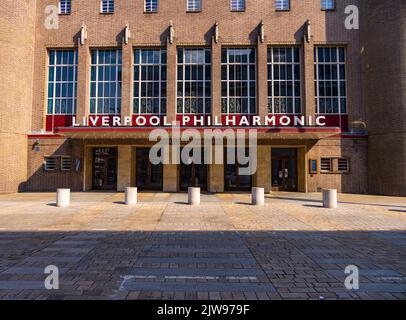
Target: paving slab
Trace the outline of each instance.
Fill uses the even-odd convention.
[[[250,206],[248,193],[202,194],[202,205],[192,207],[186,204],[187,193],[139,193],[139,204],[131,208],[122,205],[124,193],[72,193],[72,205],[68,208],[54,207],[55,195],[51,193],[27,193],[0,196],[0,299],[245,299],[317,299],[322,295],[327,299],[406,299],[406,198],[400,198],[339,194],[339,208],[330,210],[321,207],[321,194],[277,193],[266,195],[266,205],[262,207]],[[360,290],[347,290],[344,285],[344,270],[347,265],[359,266]],[[49,291],[44,289],[45,267],[52,264],[59,268],[60,289]]]

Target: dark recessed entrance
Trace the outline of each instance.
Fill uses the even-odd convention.
[[[227,158],[227,149],[225,149],[224,156],[225,165],[224,166],[224,183],[225,191],[250,191],[252,186],[252,175],[241,175],[239,171],[240,168],[244,168],[248,167],[248,163],[244,165],[237,163],[237,155],[235,156],[236,162],[235,164],[227,164],[228,159]],[[245,155],[248,156],[248,150],[246,150]]]
[[[117,190],[117,148],[94,148],[93,151],[93,190]]]
[[[272,148],[272,190],[277,191],[298,191],[297,182],[297,148]]]
[[[207,185],[208,167],[206,164],[194,164],[196,163],[185,164],[181,162],[179,169],[180,173],[180,187],[179,185],[181,191],[186,191],[190,187],[200,187],[202,191],[207,191],[208,183]],[[204,152],[202,148],[201,162],[204,162]]]
[[[161,191],[163,188],[163,165],[161,164],[155,165],[150,162],[149,157],[150,148],[136,148],[136,185],[139,190],[156,191]]]

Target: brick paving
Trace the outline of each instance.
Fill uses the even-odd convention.
[[[275,193],[267,196],[265,207],[249,206],[249,194],[202,195],[202,205],[194,207],[186,205],[187,194],[139,193],[139,204],[134,207],[127,207],[122,204],[124,194],[108,193],[72,193],[72,205],[68,208],[55,208],[53,193],[0,195],[0,299],[201,299],[224,300],[236,299],[249,300],[302,299],[406,299],[406,198],[339,195],[339,209],[322,209],[319,194]],[[46,290],[44,286],[44,268],[52,264],[59,268],[60,290]],[[360,290],[347,290],[344,285],[346,265],[358,265],[360,272]]]

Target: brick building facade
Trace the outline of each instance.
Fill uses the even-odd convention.
[[[157,12],[145,12],[147,3],[154,7],[156,1],[130,0],[102,1],[4,0],[0,9],[0,63],[4,80],[0,86],[0,140],[2,148],[0,171],[0,192],[31,191],[52,191],[62,186],[76,191],[100,189],[121,191],[126,186],[137,186],[142,190],[157,190],[175,192],[196,184],[211,192],[246,190],[253,186],[265,187],[266,191],[277,190],[312,192],[325,188],[335,188],[342,192],[406,195],[406,166],[404,152],[405,73],[406,69],[405,44],[406,4],[400,0],[384,1],[336,0],[333,10],[323,10],[320,0],[289,0],[289,10],[277,10],[275,0],[258,0],[232,1],[245,6],[231,11],[230,0],[202,0],[200,9],[190,12],[187,0],[158,1]],[[310,123],[300,126],[281,126],[278,119],[276,125],[258,128],[258,171],[251,177],[239,177],[238,167],[226,164],[192,165],[172,164],[152,165],[146,156],[153,142],[149,141],[150,126],[106,126],[97,125],[72,126],[73,119],[94,119],[98,115],[123,119],[155,116],[177,121],[203,115],[222,119],[274,115],[278,118],[302,115],[313,118],[322,115],[327,123],[323,128]],[[360,8],[361,30],[345,29],[345,8],[350,5]],[[50,18],[55,8],[67,10],[56,14],[58,28]],[[388,25],[393,32],[385,36],[386,17],[393,16]],[[388,167],[386,159],[396,162]],[[226,122],[219,130],[228,129]],[[392,156],[385,157],[388,148]]]

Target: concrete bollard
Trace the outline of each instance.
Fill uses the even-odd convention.
[[[337,208],[337,190],[335,189],[323,189],[323,207],[328,208]]]
[[[191,205],[199,205],[200,203],[200,188],[198,187],[189,187],[188,190],[188,204]]]
[[[135,187],[126,187],[125,190],[125,204],[130,206],[138,204],[137,203],[137,188]]]
[[[264,188],[254,187],[252,188],[251,201],[252,205],[256,205],[261,206],[265,205]]]
[[[56,203],[57,207],[69,207],[70,203],[70,189],[57,189],[56,199]]]

